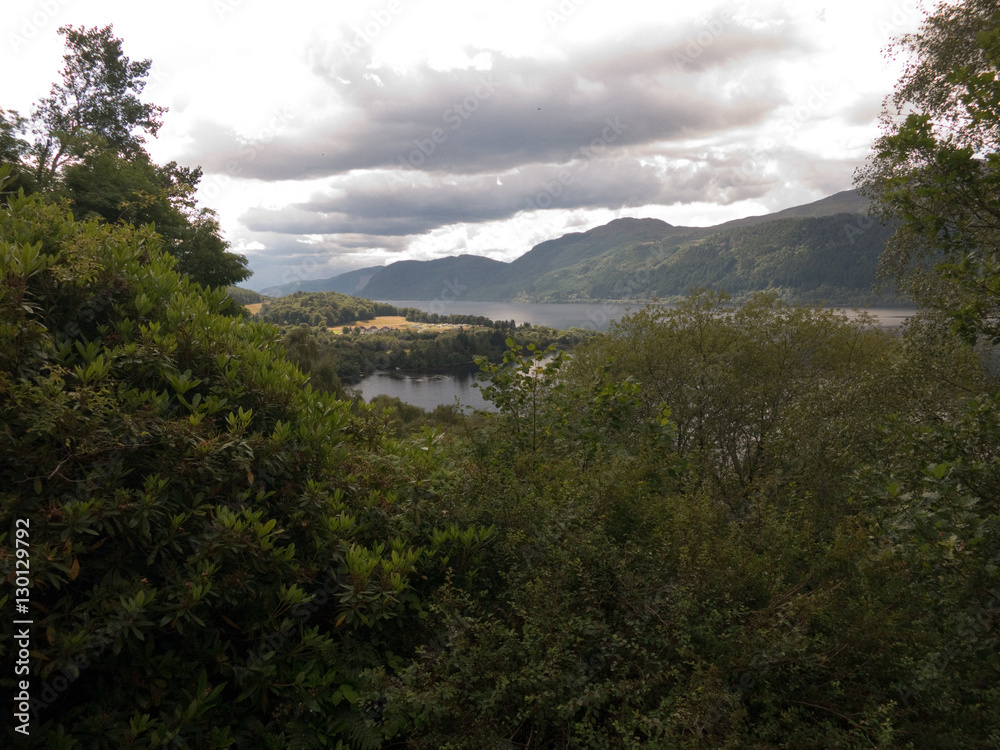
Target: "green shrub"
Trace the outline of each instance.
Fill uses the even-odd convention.
[[[13,530],[17,518],[30,523],[33,742],[49,748],[142,746],[217,747],[335,746],[345,736],[357,747],[377,741],[363,718],[356,691],[360,672],[414,646],[405,622],[422,614],[414,577],[429,559],[419,541],[429,530],[406,518],[409,463],[387,455],[368,411],[352,416],[350,405],[310,389],[301,373],[283,357],[277,327],[225,315],[232,304],[224,289],[204,290],[181,277],[151,230],[76,222],[59,207],[21,196],[0,211],[0,550],[0,568],[9,581],[14,577]],[[6,628],[1,642],[4,686],[10,687],[15,649]]]

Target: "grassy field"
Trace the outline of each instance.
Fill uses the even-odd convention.
[[[336,326],[328,329],[339,333],[345,325],[351,328],[359,327],[368,328],[375,326],[379,328],[386,327],[395,330],[440,331],[456,330],[463,327],[468,329],[475,328],[476,326],[442,323],[433,324],[407,321],[404,316],[380,316],[370,320],[360,320]],[[243,306],[252,314],[258,314],[263,303],[254,303]]]
[[[347,326],[368,328],[375,326],[379,328],[386,327],[394,330],[441,331],[456,330],[463,327],[468,329],[475,326],[443,323],[434,324],[408,321],[402,316],[379,316],[370,320],[355,321],[347,324]],[[343,324],[330,329],[336,331],[342,331]]]

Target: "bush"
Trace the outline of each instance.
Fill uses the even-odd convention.
[[[366,409],[353,417],[349,404],[311,390],[302,374],[282,356],[277,328],[225,315],[231,304],[224,289],[205,290],[181,277],[151,230],[75,222],[58,207],[20,195],[0,212],[0,525],[0,570],[14,580],[13,529],[19,518],[30,526],[33,742],[48,748],[144,746],[230,747],[327,746],[347,736],[358,747],[378,741],[356,698],[360,672],[413,648],[406,623],[422,612],[413,578],[428,560],[419,540],[429,530],[406,518],[407,463],[385,455],[379,431]],[[4,688],[12,687],[14,643],[6,631],[1,644]]]

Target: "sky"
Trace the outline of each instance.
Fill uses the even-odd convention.
[[[168,108],[158,136],[146,146],[156,161],[203,167],[199,204],[215,210],[231,249],[246,256],[255,275],[244,285],[257,289],[403,260],[472,254],[509,262],[540,242],[625,217],[655,217],[675,225],[705,226],[807,203],[852,187],[854,173],[870,153],[883,100],[892,90],[903,63],[884,54],[892,38],[919,28],[925,8],[918,0],[729,0],[680,3],[644,0],[388,0],[362,1],[173,0],[170,4],[109,0],[5,0],[0,26],[1,106],[26,115],[59,76],[64,48],[59,26],[112,26],[129,58],[153,60],[143,99]]]

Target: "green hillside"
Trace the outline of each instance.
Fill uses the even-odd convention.
[[[389,265],[376,274],[363,289],[365,297],[380,299],[484,299],[476,295],[476,291],[491,277],[503,271],[506,264],[484,257],[468,255],[462,255],[428,261],[402,261]]]

